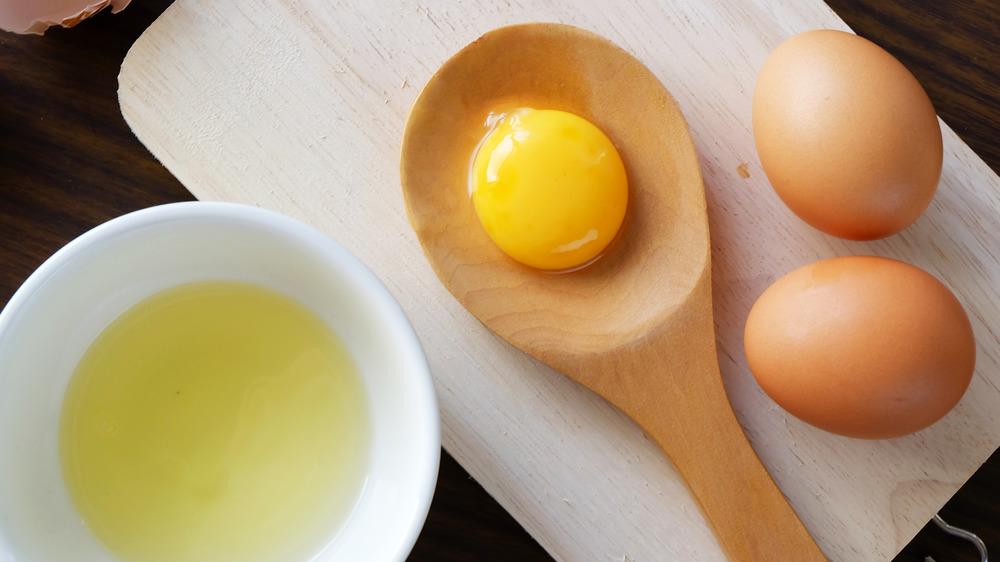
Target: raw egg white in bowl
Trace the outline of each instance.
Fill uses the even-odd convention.
[[[0,560],[24,562],[61,560],[110,562],[124,558],[88,527],[64,475],[66,468],[61,461],[60,421],[69,383],[81,358],[104,328],[149,296],[194,283],[220,282],[250,284],[294,302],[334,334],[353,361],[360,384],[360,410],[366,413],[356,471],[336,484],[345,490],[336,503],[292,520],[295,537],[276,536],[271,543],[240,554],[292,507],[279,501],[261,516],[260,530],[219,527],[235,537],[210,559],[304,561],[353,560],[398,561],[406,559],[424,522],[435,487],[440,451],[439,419],[433,385],[421,346],[405,315],[388,290],[364,264],[323,233],[278,213],[230,203],[190,202],[150,208],[119,217],[80,236],[51,257],[29,277],[0,314]],[[261,428],[261,435],[279,435],[262,443],[253,462],[268,467],[288,456],[287,443],[302,434],[301,426]],[[236,502],[249,490],[236,487],[224,469],[222,476],[178,489],[195,497],[229,496]],[[180,481],[193,469],[193,459],[167,459],[163,480]],[[263,481],[262,489],[296,489],[296,478],[278,472]],[[272,386],[265,393],[249,393],[241,406],[269,412]],[[214,419],[210,408],[203,424],[188,433],[213,433],[223,422]],[[170,509],[138,506],[134,519],[166,513]],[[305,477],[314,478],[320,459],[312,466],[312,450],[305,451]],[[154,558],[175,560],[191,558],[191,550]],[[237,449],[241,436],[238,423],[232,441],[222,449]],[[309,402],[316,393],[307,388],[294,399]],[[108,427],[108,434],[125,433],[125,423]],[[148,449],[142,442],[134,447],[137,456]],[[260,556],[263,547],[279,554]],[[308,498],[311,487],[295,493]],[[280,382],[287,371],[269,377]],[[316,482],[324,486],[326,472]]]

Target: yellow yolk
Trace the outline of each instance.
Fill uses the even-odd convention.
[[[545,270],[566,270],[586,265],[600,255],[616,235],[624,219],[628,197],[628,187],[624,165],[615,147],[602,131],[585,119],[564,111],[521,108],[504,115],[484,140],[474,157],[471,180],[471,194],[477,214],[490,238],[509,256],[526,265]]]

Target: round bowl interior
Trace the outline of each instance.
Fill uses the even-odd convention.
[[[430,374],[419,342],[400,307],[377,277],[349,252],[318,231],[283,215],[247,206],[225,203],[191,202],[154,207],[119,217],[82,235],[48,259],[17,291],[0,315],[0,560],[37,561],[46,560],[107,561],[116,560],[87,532],[70,501],[59,466],[58,425],[65,387],[81,355],[109,322],[142,299],[174,285],[203,280],[245,281],[274,289],[301,302],[327,322],[350,351],[363,378],[369,402],[372,438],[368,475],[351,516],[313,560],[403,560],[408,555],[425,520],[436,481],[440,450],[439,417]]]

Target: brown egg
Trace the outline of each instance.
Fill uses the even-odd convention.
[[[923,270],[897,260],[870,256],[849,256],[823,260],[792,271],[772,284],[753,305],[746,322],[744,343],[749,367],[763,390],[781,407],[807,423],[837,434],[860,438],[889,438],[913,433],[934,423],[954,407],[969,385],[975,366],[976,349],[972,328],[963,307],[946,286]]]
[[[759,74],[753,98],[752,120],[756,145],[763,168],[777,194],[797,216],[819,230],[849,240],[871,240],[895,234],[912,224],[925,210],[934,196],[942,169],[942,141],[939,123],[929,98],[914,76],[896,59],[874,43],[850,33],[833,30],[815,30],[795,35],[778,46],[769,56]]]

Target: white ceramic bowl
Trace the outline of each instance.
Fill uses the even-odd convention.
[[[385,561],[406,559],[426,518],[438,473],[440,438],[437,404],[426,360],[411,325],[389,291],[358,259],[321,232],[285,216],[253,207],[226,203],[192,202],[154,207],[119,217],[87,232],[56,253],[25,281],[0,314],[0,561],[108,561],[115,560],[86,530],[71,503],[59,467],[57,428],[65,388],[77,362],[91,342],[112,319],[147,296],[177,284],[203,280],[231,280],[251,282],[275,289],[304,303],[329,323],[357,361],[369,399],[372,437],[370,467],[359,499],[347,523],[332,535],[326,547],[313,561]]]

